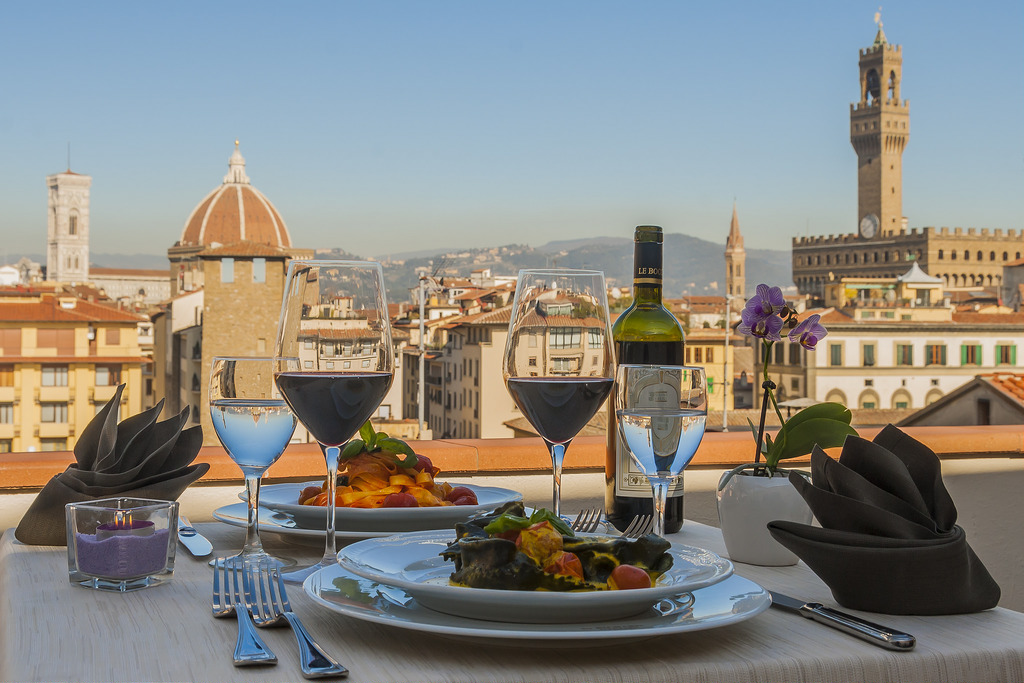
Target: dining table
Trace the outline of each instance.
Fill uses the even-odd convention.
[[[361,683],[418,682],[430,683],[757,682],[961,682],[1024,683],[1024,614],[1003,608],[950,616],[907,616],[845,611],[916,636],[917,646],[909,651],[889,651],[794,613],[772,608],[726,626],[653,636],[638,640],[550,641],[442,635],[364,621],[326,609],[295,585],[289,587],[290,603],[318,644],[350,670],[346,680]],[[206,558],[195,558],[179,545],[172,580],[151,588],[124,593],[89,590],[69,583],[66,547],[22,545],[8,529],[0,540],[0,681],[241,681],[247,682],[301,680],[296,644],[288,628],[259,631],[280,660],[273,666],[236,668],[231,661],[237,626],[234,619],[212,619],[210,606],[213,572]],[[764,567],[735,563],[735,573],[765,588],[837,608],[828,587],[803,563],[782,567]],[[263,543],[270,552],[312,563],[322,554],[323,543],[264,533]],[[668,540],[726,555],[720,530],[689,520]],[[244,541],[244,530],[217,521],[195,525],[214,545],[214,555],[235,553]]]

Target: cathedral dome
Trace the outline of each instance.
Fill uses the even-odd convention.
[[[179,242],[181,246],[199,245],[230,244],[244,241],[271,245],[277,247],[291,247],[291,241],[286,225],[274,206],[262,193],[252,186],[245,172],[245,161],[240,152],[236,140],[234,152],[229,160],[229,171],[222,184],[207,195],[192,212],[186,222]]]

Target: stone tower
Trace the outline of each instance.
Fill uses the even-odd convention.
[[[47,177],[48,201],[47,280],[71,283],[87,282],[89,275],[89,204],[91,177],[67,171]]]
[[[899,233],[902,225],[902,155],[909,136],[909,102],[901,99],[902,61],[902,47],[887,42],[879,16],[875,14],[878,29],[873,45],[860,51],[859,65],[860,101],[850,105],[850,139],[858,158],[858,225],[861,238],[870,239]]]
[[[734,202],[729,234],[727,240],[725,253],[726,269],[726,294],[741,299],[745,301],[745,252],[743,238],[740,232],[736,206]]]

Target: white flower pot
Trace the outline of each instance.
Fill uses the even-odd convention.
[[[754,476],[750,471],[754,466],[748,463],[723,474],[717,490],[717,504],[721,528],[729,558],[734,561],[763,566],[787,566],[796,564],[798,557],[774,540],[767,529],[768,521],[783,520],[810,524],[814,516],[794,486],[789,482],[787,470],[778,470],[774,477]]]

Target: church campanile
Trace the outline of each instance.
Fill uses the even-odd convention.
[[[736,206],[734,204],[729,234],[727,240],[725,253],[726,267],[726,294],[741,299],[745,302],[745,252],[743,238],[740,232]]]

